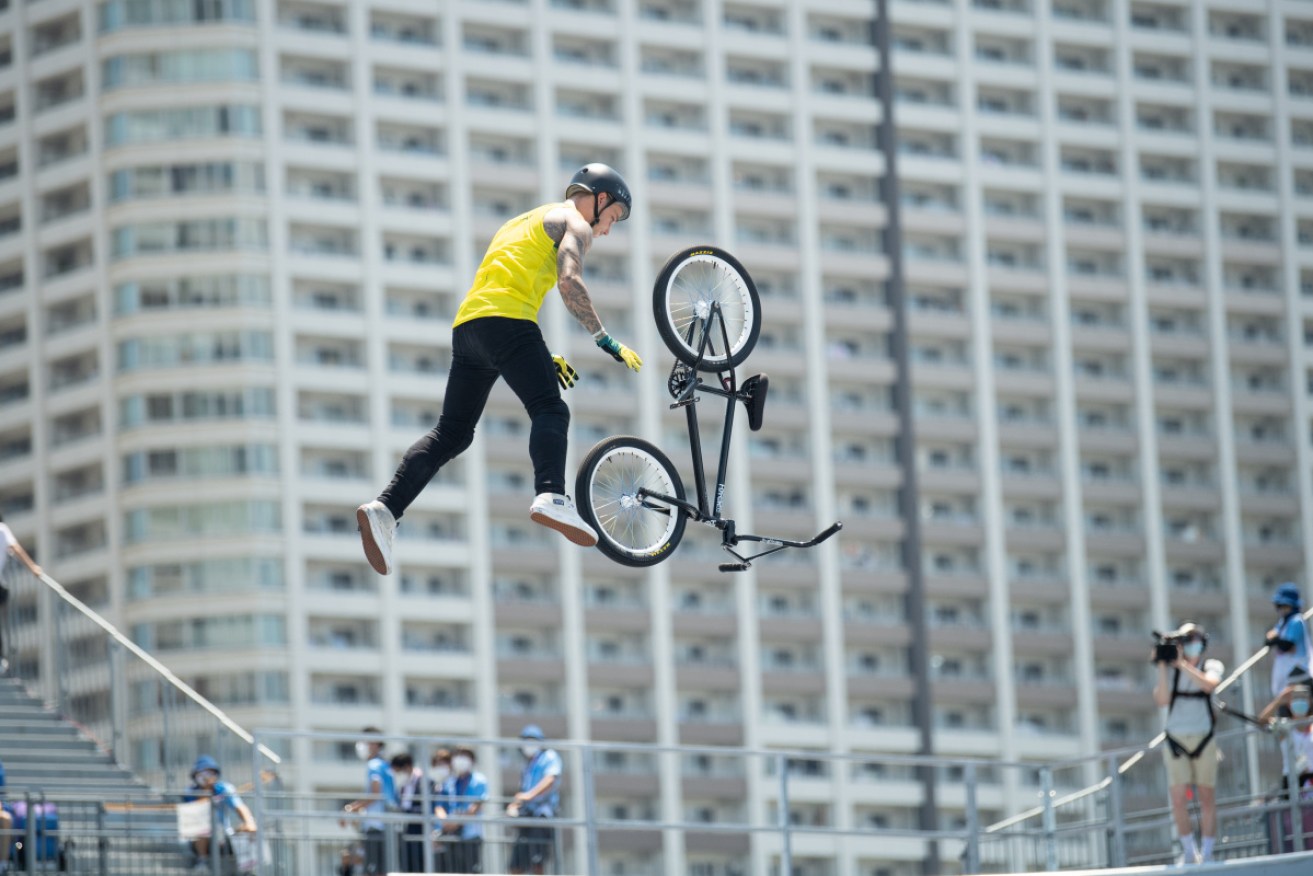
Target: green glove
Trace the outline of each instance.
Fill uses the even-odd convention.
[[[642,365],[642,359],[637,353],[614,339],[608,334],[604,334],[596,340],[597,346],[609,354],[617,361],[625,365],[632,370],[639,371]]]
[[[578,378],[578,373],[562,356],[554,355],[551,357],[555,367],[558,382],[563,390],[568,390],[576,385]]]

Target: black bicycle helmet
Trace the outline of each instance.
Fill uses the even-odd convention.
[[[594,197],[594,219],[592,225],[597,225],[598,207],[598,196],[602,193],[608,194],[623,207],[622,221],[629,217],[632,206],[632,199],[629,187],[621,175],[607,164],[593,163],[584,166],[573,175],[566,191],[566,199],[582,191],[592,193]]]

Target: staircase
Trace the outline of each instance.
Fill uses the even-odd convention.
[[[60,839],[71,843],[69,873],[90,876],[170,876],[189,873],[185,845],[177,838],[176,817],[171,808],[154,808],[164,802],[131,773],[118,766],[95,742],[32,696],[16,680],[0,676],[0,758],[6,773],[5,799],[11,804],[29,795],[57,804],[60,817]],[[39,865],[37,872],[54,872],[53,863],[44,871]],[[131,800],[133,807],[121,805]]]

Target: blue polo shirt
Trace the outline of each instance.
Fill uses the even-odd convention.
[[[560,776],[562,772],[562,761],[558,753],[549,748],[544,748],[526,765],[522,773],[520,790],[525,793],[535,787],[547,776]],[[526,803],[521,807],[523,812],[533,817],[554,817],[559,807],[559,779],[548,792]]]
[[[376,778],[379,782],[381,799],[370,802],[365,808],[365,812],[371,814],[382,814],[389,808],[396,808],[400,805],[389,761],[377,756],[368,761],[364,789],[366,797],[373,795],[372,784]],[[374,829],[383,830],[384,824],[383,820],[365,819],[361,823],[363,829],[369,830]]]
[[[469,774],[450,778],[444,783],[439,797],[438,802],[450,815],[463,815],[477,802],[485,802],[489,795],[488,781],[478,770],[472,770]],[[478,822],[470,822],[461,825],[460,838],[465,839],[483,838],[484,834],[484,825]]]

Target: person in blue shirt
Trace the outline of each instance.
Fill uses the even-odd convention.
[[[1279,586],[1273,595],[1273,603],[1278,615],[1277,623],[1267,632],[1266,643],[1274,654],[1271,678],[1272,696],[1279,696],[1287,686],[1292,670],[1299,669],[1305,672],[1309,671],[1309,639],[1301,613],[1302,602],[1298,586],[1288,582]]]
[[[531,724],[526,726],[521,733],[522,745],[520,750],[526,762],[522,772],[520,790],[507,807],[507,814],[513,817],[554,818],[559,810],[562,762],[559,754],[543,744],[545,737],[540,727]],[[556,831],[549,826],[519,828],[512,852],[510,870],[511,874],[543,874],[552,857]]]
[[[343,806],[345,812],[376,816],[399,808],[399,802],[390,762],[382,756],[384,744],[377,740],[361,740],[355,746],[357,756],[366,762],[364,796]],[[382,819],[366,817],[359,822],[364,835],[365,859],[365,873],[369,876],[382,876],[386,871],[385,825]],[[382,731],[375,727],[367,727],[361,732],[373,736],[381,735]]]
[[[256,823],[250,810],[242,800],[233,785],[221,779],[221,770],[216,760],[208,755],[202,755],[195,761],[191,773],[192,784],[184,795],[184,802],[190,802],[208,798],[219,811],[218,820],[220,828],[225,832],[256,832]],[[210,837],[199,837],[192,841],[192,848],[196,858],[194,868],[208,870],[207,860],[210,853]]]
[[[444,784],[434,813],[443,822],[442,833],[451,839],[442,872],[461,873],[481,873],[481,849],[484,832],[484,825],[477,820],[464,821],[458,819],[474,819],[478,817],[489,795],[487,778],[475,769],[477,758],[475,752],[468,747],[456,748],[451,759],[452,774]],[[457,821],[448,820],[449,816],[458,816]]]

